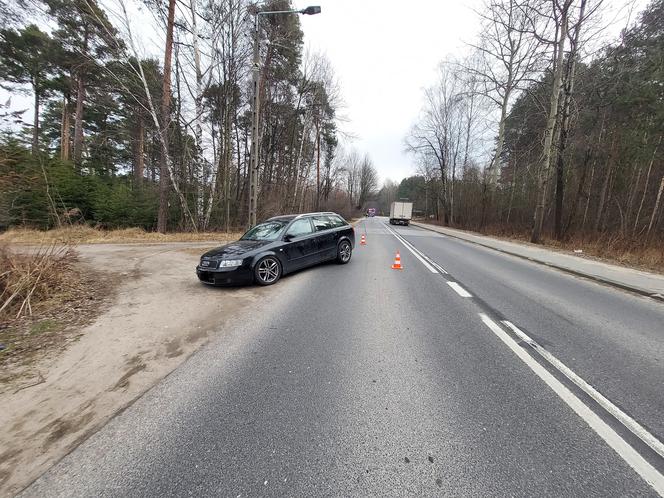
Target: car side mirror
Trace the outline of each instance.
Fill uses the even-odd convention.
[[[295,237],[291,234],[286,234],[283,239],[285,242],[289,242]]]

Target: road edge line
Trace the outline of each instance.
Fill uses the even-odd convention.
[[[430,264],[421,256],[417,253],[415,249],[410,247],[410,244],[401,237],[389,227],[385,226],[386,229],[407,249],[432,273],[440,273]]]
[[[647,483],[661,496],[664,497],[664,476],[629,444],[612,428],[584,403],[568,388],[525,351],[513,338],[485,313],[479,313],[482,322],[508,347],[566,404],[598,435]]]
[[[466,298],[470,298],[473,296],[467,290],[458,283],[454,281],[447,281],[447,284],[460,296]]]
[[[508,320],[503,320],[502,323],[510,329],[521,339],[525,342],[550,364],[560,372],[579,388],[589,396],[656,453],[664,458],[664,444],[636,421],[624,412],[556,357]]]
[[[506,254],[547,267],[552,268],[579,277],[634,293],[647,297],[659,302],[664,302],[664,296],[642,288],[632,286],[594,275],[575,270],[570,268],[543,261],[511,251],[499,248],[480,242],[467,239],[459,236],[440,231],[415,222],[412,225],[425,230],[431,231],[435,233],[473,244]]]

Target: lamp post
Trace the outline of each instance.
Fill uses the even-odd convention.
[[[253,54],[252,77],[252,119],[250,159],[249,178],[249,215],[248,224],[250,228],[256,225],[258,190],[259,164],[258,158],[259,154],[260,79],[260,44],[259,17],[267,15],[293,14],[310,15],[320,14],[321,10],[320,6],[310,6],[300,10],[262,11],[256,6],[252,6],[249,12],[254,16],[254,39]]]

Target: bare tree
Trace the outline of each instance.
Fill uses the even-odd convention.
[[[479,56],[471,60],[475,63],[463,63],[462,68],[473,84],[473,91],[479,85],[479,91],[499,109],[498,131],[495,148],[489,167],[491,175],[496,177],[504,144],[505,124],[510,106],[516,92],[530,81],[539,68],[542,57],[540,40],[534,36],[531,29],[532,23],[537,23],[538,15],[534,7],[534,0],[487,0],[479,16],[483,20],[478,44],[473,45]]]
[[[534,218],[531,242],[536,243],[540,242],[549,183],[551,163],[554,152],[554,134],[559,115],[559,102],[561,91],[561,85],[563,73],[563,58],[568,32],[570,17],[570,10],[572,6],[573,0],[551,0],[551,16],[555,24],[553,70],[552,86],[549,104],[549,108],[544,135],[544,142],[542,156],[538,173],[537,190],[538,199],[534,212]]]
[[[119,7],[120,13],[114,13],[117,22],[122,27],[124,36],[129,46],[130,54],[124,54],[126,66],[140,82],[145,95],[133,95],[131,89],[127,88],[121,77],[106,67],[107,74],[115,80],[124,90],[127,94],[132,95],[137,105],[143,108],[150,115],[155,129],[159,130],[158,136],[160,147],[160,179],[159,183],[160,193],[160,201],[159,208],[161,213],[162,176],[168,191],[168,181],[172,184],[177,196],[184,214],[194,229],[196,229],[196,223],[189,209],[187,202],[176,181],[175,174],[169,151],[169,144],[168,127],[170,120],[170,109],[168,119],[160,121],[156,107],[134,38],[129,15],[126,7],[125,0],[116,0]],[[166,231],[166,219],[168,206],[167,202],[168,192],[166,190],[166,199],[163,230]]]
[[[365,155],[362,160],[359,173],[359,184],[358,209],[362,209],[369,198],[375,194],[378,187],[378,174],[371,160],[368,155]]]
[[[440,186],[438,197],[442,205],[443,219],[446,224],[454,221],[453,201],[454,197],[454,186],[457,168],[462,158],[462,149],[467,130],[464,124],[464,115],[466,111],[465,96],[460,80],[454,76],[451,65],[442,62],[440,66],[438,83],[425,91],[425,105],[419,120],[411,129],[405,141],[406,149],[417,155],[434,158],[438,166],[439,172]]]

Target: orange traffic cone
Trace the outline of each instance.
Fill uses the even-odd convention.
[[[366,237],[363,233],[361,236],[360,246],[361,245],[366,245]]]
[[[398,270],[402,270],[403,268],[401,264],[400,254],[399,251],[397,251],[395,257],[394,264],[390,267],[393,269]]]

